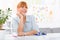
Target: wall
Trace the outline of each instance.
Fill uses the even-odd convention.
[[[24,0],[22,1],[26,1],[28,5],[28,9],[29,7],[27,14],[28,15],[34,15],[36,18],[36,22],[40,28],[53,28],[60,27],[60,10],[59,12],[60,8],[60,0]],[[22,0],[0,0],[0,9],[3,9],[4,10],[8,8],[9,6],[13,11],[13,13],[16,13],[16,7],[19,1],[20,2]]]

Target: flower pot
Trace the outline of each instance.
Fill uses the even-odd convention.
[[[2,28],[2,24],[0,24],[0,31]]]

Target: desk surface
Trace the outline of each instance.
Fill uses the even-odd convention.
[[[47,35],[35,36],[25,36],[19,37],[15,37],[15,34],[5,34],[2,30],[0,33],[0,40],[3,40],[4,37],[4,40],[60,40],[60,33],[48,33]]]
[[[10,40],[60,40],[60,33],[48,33],[50,34],[39,36],[25,36],[17,37],[13,37],[13,36],[8,34],[5,38],[7,39],[5,40],[9,39]]]

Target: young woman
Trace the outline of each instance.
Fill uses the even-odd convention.
[[[18,3],[17,8],[17,12],[15,16],[13,17],[12,18],[12,24],[13,32],[17,32],[18,36],[25,36],[28,35],[26,36],[37,34],[39,32],[39,28],[37,26],[35,22],[35,17],[32,15],[26,15],[27,10],[28,8],[26,2],[22,1]]]

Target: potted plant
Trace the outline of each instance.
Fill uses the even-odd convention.
[[[8,18],[8,17],[10,13],[8,12],[13,11],[9,9],[11,8],[8,8],[8,11],[7,9],[5,14],[5,10],[4,12],[1,8],[0,11],[0,29],[2,29],[2,26]]]

